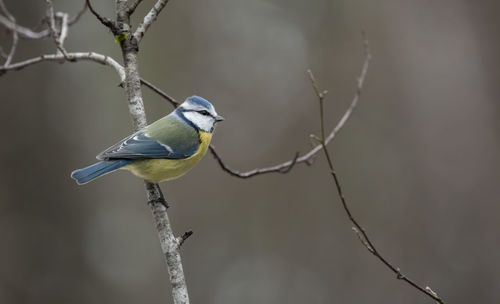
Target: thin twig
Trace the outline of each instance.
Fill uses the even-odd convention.
[[[18,36],[16,20],[14,16],[10,13],[5,4],[3,0],[0,0],[0,9],[5,15],[12,25],[12,42],[10,50],[6,57],[6,61],[4,63],[3,67],[8,67],[10,64],[14,56],[17,47],[18,41]]]
[[[13,31],[12,34],[12,43],[10,51],[4,64],[4,66],[9,66],[15,54],[17,48],[18,40],[18,33],[15,31]]]
[[[117,28],[114,22],[110,19],[104,16],[102,16],[96,11],[95,11],[90,2],[90,0],[86,0],[86,4],[91,12],[101,23],[107,27],[114,33],[115,33]]]
[[[50,30],[51,30],[51,34],[55,40],[58,36],[58,32],[55,23],[56,23],[55,18],[55,14],[53,5],[52,0],[45,0],[47,6],[46,17],[48,18],[48,22]]]
[[[0,57],[4,58],[2,59],[6,59],[8,58],[8,54],[4,52],[3,48],[0,46]]]
[[[209,147],[212,154],[219,163],[223,170],[235,177],[243,178],[247,178],[262,174],[273,173],[280,173],[287,168],[291,168],[292,165],[303,163],[311,165],[315,157],[322,148],[322,145],[317,145],[308,152],[294,160],[294,159],[269,167],[258,168],[245,172],[241,172],[229,168],[229,166],[224,163],[213,147]],[[364,39],[365,58],[360,75],[357,80],[356,93],[352,100],[350,105],[337,124],[326,137],[325,142],[327,144],[333,140],[337,134],[343,127],[350,117],[357,105],[359,100],[372,56],[369,48],[368,41]],[[318,92],[319,93],[325,94],[327,92]]]
[[[113,67],[118,74],[122,83],[125,78],[124,68],[117,62],[111,57],[93,52],[76,52],[74,53],[69,53],[67,54],[70,61],[91,61],[106,65]],[[12,64],[7,67],[0,67],[0,75],[6,72],[14,70],[17,71],[38,63],[46,61],[55,61],[59,62],[65,59],[63,54],[49,54],[47,55],[43,55],[20,62]]]
[[[174,108],[178,107],[180,103],[178,102],[172,97],[148,81],[142,78],[140,80],[142,85],[144,85],[162,97],[169,101]]]
[[[139,43],[148,29],[156,19],[162,10],[166,5],[169,1],[170,0],[158,0],[145,17],[134,33],[134,37],[135,37],[137,42]]]
[[[177,238],[178,244],[178,248],[180,248],[189,237],[193,235],[193,231],[192,230],[188,230],[190,231],[187,231],[181,236]]]
[[[50,31],[55,44],[59,52],[63,55],[66,60],[70,60],[67,52],[63,44],[67,36],[68,30],[68,15],[65,13],[61,13],[55,14],[53,5],[52,0],[45,0],[47,7],[47,15],[49,26]],[[57,28],[56,15],[60,21],[60,30]]]
[[[36,32],[26,27],[21,26],[14,23],[4,16],[0,15],[0,24],[1,24],[7,28],[8,30],[17,32],[21,38],[30,39],[40,39],[46,37],[50,35],[50,30],[46,29],[39,32]]]
[[[52,32],[48,29],[45,29],[38,32],[26,27],[17,24],[13,22],[4,16],[0,15],[0,24],[1,24],[11,31],[16,31],[20,38],[29,39],[41,39],[49,36]],[[69,26],[73,25],[78,22],[80,18],[85,12],[87,8],[86,1],[83,8],[74,16],[67,21]]]
[[[66,13],[61,12],[57,12],[55,16],[60,20],[60,30],[58,40],[58,42],[61,46],[62,47],[68,35],[68,30],[69,26],[68,19],[68,14]]]
[[[222,169],[224,171],[232,176],[244,179],[252,177],[256,175],[274,172],[275,173],[279,173],[286,174],[298,163],[301,158],[298,152],[296,153],[294,158],[285,166],[279,166],[263,168],[259,168],[246,172],[239,172],[228,167],[216,151],[213,145],[210,145],[209,147],[212,154]]]
[[[82,9],[74,16],[68,20],[68,25],[70,26],[78,22],[81,17],[82,17],[86,10],[88,6],[86,1],[84,1],[84,5]]]
[[[143,0],[136,0],[131,4],[129,5],[128,12],[129,15],[133,14],[138,6]]]
[[[112,67],[116,70],[120,77],[120,82],[123,83],[125,78],[124,69],[118,62],[111,57],[93,52],[76,52],[67,54],[70,61],[92,61]],[[17,71],[38,63],[46,61],[60,61],[66,58],[61,54],[46,54],[48,55],[43,55],[10,65],[9,67],[0,67],[0,76],[9,71]],[[141,78],[141,83],[171,103],[174,108],[181,104],[172,97],[145,79]],[[0,55],[2,55],[2,51],[0,49]]]
[[[325,94],[319,90],[312,72],[310,72],[311,83],[315,92],[319,102],[320,114],[321,137],[319,139],[325,155],[331,175],[334,181],[338,195],[341,201],[343,208],[352,224],[354,225],[353,229],[362,243],[367,249],[371,253],[375,256],[392,271],[396,274],[397,279],[402,280],[406,282],[439,303],[444,303],[442,299],[433,291],[429,288],[424,288],[419,285],[402,273],[401,270],[386,259],[380,254],[367,234],[365,229],[356,221],[349,208],[344,194],[338,177],[335,171],[331,157],[327,147],[326,139],[324,133],[324,100]]]

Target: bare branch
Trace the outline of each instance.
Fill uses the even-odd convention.
[[[181,236],[177,238],[178,246],[179,249],[184,243],[193,233],[193,232],[194,231],[190,230],[188,231],[187,231]]]
[[[52,0],[45,0],[47,5],[47,15],[49,26],[50,31],[59,53],[63,54],[66,60],[70,60],[67,52],[63,45],[65,39],[66,39],[68,32],[68,14],[59,12],[55,14],[53,5]],[[56,15],[60,22],[60,30],[57,28],[56,21]]]
[[[9,52],[6,57],[6,61],[4,63],[3,67],[8,67],[10,64],[14,56],[17,47],[18,41],[18,37],[17,26],[16,21],[14,17],[8,10],[3,1],[4,0],[0,0],[0,9],[5,15],[12,25],[13,29],[11,30],[12,34],[12,41],[11,48]]]
[[[183,268],[179,251],[180,244],[179,240],[175,237],[167,214],[166,201],[158,184],[156,184],[145,182],[146,190],[156,227],[159,235],[161,247],[166,260],[168,269],[170,276],[170,280],[172,287],[172,295],[174,300],[174,304],[189,304],[189,300],[186,283],[184,275]],[[184,238],[187,239],[189,235]]]
[[[356,234],[361,243],[366,247],[366,249],[372,253],[374,253],[374,250],[367,241],[364,237],[362,233],[356,227],[352,227],[352,229]]]
[[[86,4],[92,13],[101,23],[107,27],[114,33],[116,33],[117,28],[114,22],[110,19],[106,17],[102,16],[96,11],[95,11],[90,2],[90,0],[86,0]]]
[[[169,0],[158,0],[156,3],[149,12],[144,18],[143,22],[138,26],[134,34],[134,36],[136,39],[138,43],[139,43],[148,29],[156,19],[164,7],[165,7]]]
[[[138,6],[143,0],[136,0],[129,6],[128,11],[128,13],[129,15],[133,14]]]
[[[20,38],[29,39],[41,39],[49,36],[52,32],[48,29],[45,29],[38,32],[26,27],[17,24],[13,22],[4,16],[0,15],[0,24],[1,24],[11,31],[16,31]],[[85,1],[84,7],[74,16],[68,20],[68,25],[70,26],[78,22],[80,18],[86,10],[87,5]]]
[[[9,65],[14,57],[18,42],[18,33],[15,31],[13,31],[12,34],[12,43],[10,51],[4,64],[4,66],[9,66]]]
[[[57,12],[55,17],[59,19],[61,23],[60,27],[61,27],[58,40],[59,40],[58,43],[60,43],[62,47],[68,35],[69,22],[68,18],[68,14],[66,13],[61,12]]]
[[[140,80],[142,84],[149,88],[162,97],[169,101],[174,108],[178,107],[180,103],[176,101],[173,97],[170,96],[166,93],[152,84],[148,81],[142,78]]]
[[[78,22],[81,17],[82,17],[85,12],[87,8],[87,3],[88,2],[84,1],[84,5],[82,9],[74,16],[69,20],[68,21],[68,25],[70,26]]]
[[[241,173],[228,167],[216,151],[213,145],[210,145],[209,147],[212,154],[219,164],[222,170],[235,177],[244,179],[252,177],[256,175],[274,172],[279,173],[285,174],[289,172],[299,161],[301,157],[299,157],[299,152],[297,152],[294,158],[285,166],[280,166],[282,165],[271,167],[263,168],[259,168],[246,172]]]
[[[8,54],[4,52],[3,48],[0,46],[0,57],[4,58],[2,59],[7,59],[8,55]]]
[[[112,67],[116,70],[120,78],[122,84],[124,82],[125,76],[123,67],[115,60],[111,57],[92,52],[78,52],[74,53],[68,53],[68,61],[92,61]],[[65,59],[62,54],[47,54],[10,65],[9,67],[0,67],[0,76],[9,71],[17,71],[38,63],[46,61],[55,61],[59,62]],[[156,93],[170,102],[173,107],[177,107],[180,103],[175,100],[174,98],[155,86],[150,82],[142,78],[140,79],[141,83],[152,90]],[[0,56],[8,56],[2,52],[0,47]]]
[[[319,90],[312,72],[309,72],[310,74],[311,83],[318,99],[320,110],[320,126],[322,131],[322,135],[319,139],[325,155],[331,175],[334,181],[338,195],[341,201],[343,208],[352,224],[354,225],[353,230],[357,235],[361,242],[367,249],[371,253],[375,256],[392,271],[396,274],[397,279],[405,281],[410,285],[439,303],[444,303],[442,299],[433,291],[429,288],[424,288],[419,285],[402,273],[401,270],[386,259],[380,254],[367,234],[366,231],[353,216],[349,208],[344,194],[338,177],[335,171],[331,157],[327,147],[327,142],[324,133],[324,118],[323,103],[325,94]]]
[[[125,74],[124,69],[121,65],[112,58],[108,56],[92,52],[79,52],[75,53],[68,53],[68,60],[73,61],[91,61],[103,64],[114,68],[118,74],[120,78],[121,82],[123,82],[125,78]],[[60,54],[48,54],[33,58],[20,62],[12,64],[7,67],[0,67],[0,75],[6,72],[14,70],[17,71],[38,63],[46,61],[53,61],[60,62],[65,59],[64,55]]]
[[[289,165],[291,166],[286,167],[279,171],[279,173],[281,173],[285,174],[289,172],[295,165],[297,162],[298,156],[299,158],[300,153],[297,151],[294,158],[293,159],[291,164]]]
[[[54,39],[56,39],[58,35],[58,32],[56,27],[55,14],[53,6],[52,0],[45,0],[47,8],[46,15],[48,19],[48,22],[51,33]]]
[[[36,32],[30,29],[16,24],[11,21],[5,17],[1,15],[0,16],[0,24],[1,24],[7,28],[8,30],[17,32],[21,38],[34,39],[40,39],[46,37],[50,35],[50,30],[46,29],[39,32]]]
[[[247,178],[258,175],[270,173],[280,173],[296,164],[304,163],[308,165],[311,165],[315,157],[322,148],[322,145],[317,145],[305,154],[297,158],[269,167],[258,168],[245,172],[240,172],[229,168],[221,159],[212,146],[210,148],[211,153],[215,157],[222,169],[233,176],[241,178]],[[334,139],[337,134],[343,127],[350,117],[358,103],[362,90],[372,56],[369,48],[368,41],[364,39],[365,58],[359,78],[357,80],[357,84],[355,96],[352,100],[350,105],[342,117],[337,124],[326,137],[325,142],[326,145]],[[316,86],[315,91],[323,96],[328,92],[326,91],[320,92]]]

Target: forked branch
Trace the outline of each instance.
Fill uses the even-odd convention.
[[[129,15],[133,14],[138,6],[143,0],[136,0],[131,4],[129,5],[128,9],[128,13]]]
[[[145,34],[146,32],[156,19],[160,13],[169,1],[170,0],[158,0],[148,13],[144,18],[140,25],[137,28],[133,35],[138,43],[139,43]]]
[[[45,0],[47,5],[47,15],[49,26],[50,31],[53,39],[58,50],[63,55],[66,60],[70,60],[67,52],[64,46],[64,42],[67,37],[68,33],[68,14],[59,12],[56,15],[53,5],[52,0]],[[56,19],[58,19],[60,25],[59,27]]]
[[[112,33],[116,35],[118,30],[118,28],[114,21],[107,17],[103,16],[100,15],[93,7],[90,1],[91,0],[86,0],[86,4],[93,15],[105,26],[109,28],[112,32]]]
[[[233,176],[240,178],[247,178],[262,174],[273,173],[282,173],[290,171],[295,165],[302,163],[309,165],[313,163],[314,159],[322,148],[322,145],[317,145],[304,155],[295,158],[273,166],[258,168],[244,172],[240,172],[231,168],[222,161],[222,159],[218,154],[213,146],[209,147],[211,152],[223,170]],[[368,42],[366,38],[364,38],[364,45],[365,57],[359,78],[357,80],[356,92],[349,106],[337,124],[325,138],[325,143],[326,145],[333,140],[338,133],[344,126],[350,117],[357,105],[361,94],[371,59],[371,54]],[[317,92],[324,94],[324,92]]]
[[[41,39],[49,36],[51,33],[50,29],[44,29],[40,31],[35,31],[26,27],[16,24],[15,20],[12,20],[0,14],[0,24],[1,24],[10,31],[14,31],[18,34],[20,38],[29,39]],[[68,27],[78,22],[81,17],[85,12],[87,8],[86,2],[82,9],[74,16],[68,19]],[[0,5],[3,4],[3,0],[0,0]]]
[[[76,52],[74,53],[68,53],[66,54],[69,61],[89,61],[98,63],[109,66],[115,69],[119,76],[122,83],[125,78],[125,73],[123,67],[111,57],[93,52]],[[17,71],[36,64],[47,61],[59,62],[66,59],[63,54],[49,54],[45,55],[41,55],[41,56],[18,62],[11,64],[7,67],[0,67],[0,76],[4,73],[10,71]]]
[[[329,170],[335,184],[336,189],[344,210],[352,224],[354,225],[353,230],[367,250],[376,257],[393,272],[395,273],[397,279],[402,280],[439,303],[444,303],[442,299],[429,287],[424,288],[402,273],[399,267],[395,266],[389,261],[378,251],[365,230],[352,214],[348,205],[338,177],[334,169],[332,159],[327,147],[327,139],[324,132],[324,101],[327,91],[319,91],[315,78],[310,70],[309,72],[311,83],[318,99],[320,112],[320,125],[321,137],[311,136],[318,140],[323,150],[328,164]]]

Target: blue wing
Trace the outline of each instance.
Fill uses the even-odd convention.
[[[125,159],[142,159],[165,158],[184,158],[188,156],[185,152],[190,152],[188,151],[176,151],[169,146],[161,143],[148,137],[145,134],[137,133],[126,138],[120,142],[112,146],[101,153],[96,158],[100,160]]]
[[[135,133],[112,146],[98,155],[96,159],[103,160],[128,159],[132,160],[137,159],[178,159],[187,158],[194,154],[198,149],[200,144],[198,133],[190,127],[181,123],[176,119],[172,119],[168,117],[161,119],[142,130]]]

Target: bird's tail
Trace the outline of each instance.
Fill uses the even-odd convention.
[[[110,161],[102,161],[81,169],[76,170],[71,173],[71,177],[76,180],[77,184],[82,185],[80,184],[85,184],[105,174],[109,173],[118,169],[131,163],[131,160],[114,160]]]

